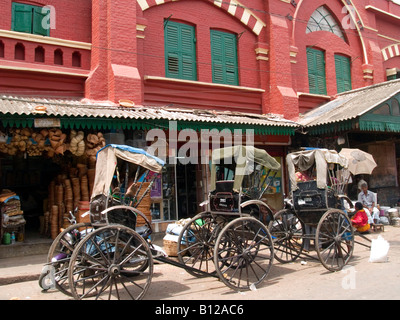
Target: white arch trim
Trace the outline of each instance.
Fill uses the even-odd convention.
[[[258,36],[266,25],[265,23],[250,10],[246,8],[236,0],[225,0],[230,3],[226,11],[233,16],[239,19],[242,23],[248,27]],[[148,0],[136,0],[143,12],[153,6],[161,5],[169,2],[180,1],[178,0],[153,0],[156,2],[151,2]],[[205,0],[212,3],[216,6],[223,9],[222,4],[222,0]],[[244,9],[241,13],[241,10],[237,10],[238,6]]]
[[[352,0],[340,0],[341,2],[347,10],[347,14],[349,14],[355,28],[356,28],[361,44],[363,52],[364,65],[365,64],[369,64],[368,54],[367,51],[365,43],[361,30],[360,26],[357,21],[360,21],[361,27],[364,27],[364,24],[358,11],[356,7],[353,3]],[[294,20],[295,22],[298,15],[298,12],[304,0],[300,0],[296,8],[296,10],[294,16]],[[292,39],[294,39],[295,33],[295,28],[294,26],[292,33]]]
[[[394,44],[384,48],[381,50],[384,62],[394,57],[400,56],[400,44]]]

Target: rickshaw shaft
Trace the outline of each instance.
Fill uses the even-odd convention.
[[[215,278],[219,278],[217,274],[215,273],[210,273],[194,268],[190,267],[178,262],[163,256],[157,256],[159,257],[154,257],[155,260],[162,262],[167,263],[174,266],[198,273],[199,273],[206,276],[210,276]]]

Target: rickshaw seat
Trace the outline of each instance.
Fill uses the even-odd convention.
[[[234,180],[226,180],[224,181],[217,181],[216,184],[216,191],[217,193],[222,192],[232,192],[233,190]]]

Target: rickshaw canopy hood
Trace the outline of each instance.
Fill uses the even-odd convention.
[[[92,194],[92,198],[100,194],[108,194],[109,188],[111,184],[117,164],[117,160],[118,158],[133,164],[137,165],[154,172],[160,173],[165,163],[160,159],[146,152],[145,150],[124,145],[110,144],[99,150],[96,156],[96,174]]]
[[[246,174],[251,173],[254,169],[256,163],[268,169],[275,171],[281,170],[281,164],[268,154],[265,150],[256,148],[253,146],[244,146],[240,145],[240,146],[227,147],[213,150],[212,154],[211,175],[211,190],[216,190],[216,168],[222,159],[234,161],[236,163],[233,190],[238,192],[242,184],[243,179]]]
[[[323,189],[327,186],[328,164],[337,164],[344,168],[348,168],[348,159],[341,155],[335,150],[322,149],[312,149],[308,150],[300,151],[297,152],[289,153],[286,158],[288,168],[288,172],[292,190],[298,189],[295,172],[296,173],[295,166],[301,171],[305,171],[312,167],[315,163],[316,167],[316,171],[317,187]]]

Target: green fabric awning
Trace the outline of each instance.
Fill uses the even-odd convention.
[[[130,130],[149,130],[154,128],[167,129],[169,128],[169,121],[165,119],[128,119],[92,118],[88,117],[80,118],[69,118],[61,117],[60,120],[61,128],[68,129],[84,129],[107,130],[123,129]],[[294,135],[296,127],[275,126],[261,125],[238,124],[230,123],[200,122],[189,121],[177,121],[177,130],[192,129],[198,132],[203,129],[208,130],[217,129],[219,132],[227,128],[233,132],[236,128],[244,131],[248,129],[254,130],[254,134],[261,135]],[[3,127],[14,127],[21,128],[26,127],[30,128],[34,127],[34,117],[19,116],[13,115],[15,116],[2,116],[1,120]],[[46,117],[39,117],[38,118],[44,119]]]

